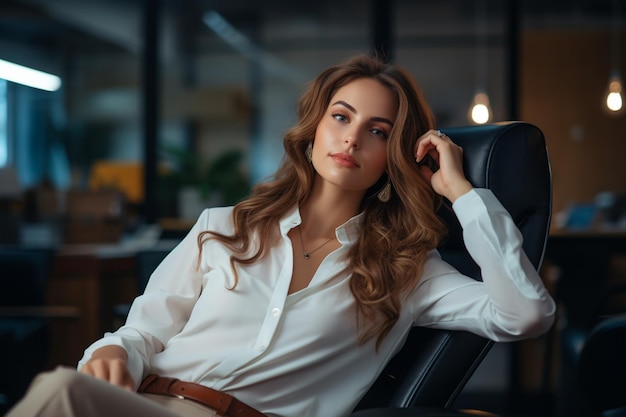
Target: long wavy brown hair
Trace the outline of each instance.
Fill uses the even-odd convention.
[[[316,129],[334,94],[342,87],[359,78],[375,79],[390,90],[397,99],[398,112],[387,142],[387,172],[366,194],[361,206],[364,217],[359,239],[347,254],[351,271],[350,287],[357,306],[357,321],[361,334],[361,343],[376,336],[377,347],[398,320],[403,298],[418,282],[429,250],[437,247],[445,231],[443,224],[435,213],[439,200],[430,185],[419,172],[415,157],[415,145],[418,138],[434,126],[434,117],[419,88],[411,76],[402,68],[387,64],[374,57],[359,55],[326,69],[308,85],[298,102],[297,124],[286,132],[283,142],[285,155],[279,168],[271,180],[257,185],[252,189],[250,197],[236,205],[233,212],[234,233],[229,236],[209,231],[202,232],[197,239],[200,249],[207,239],[216,239],[233,251],[230,262],[238,284],[236,265],[247,265],[259,262],[278,239],[278,222],[293,206],[305,202],[310,194],[316,173],[305,156],[305,149],[315,136]],[[381,202],[375,196],[388,175],[392,185],[392,194],[389,202]]]

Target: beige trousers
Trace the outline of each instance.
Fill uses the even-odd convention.
[[[36,377],[25,395],[4,417],[140,417],[144,416],[157,417],[216,417],[216,411],[195,402],[174,397],[134,393],[78,372],[71,368],[59,367],[53,371],[42,373]]]

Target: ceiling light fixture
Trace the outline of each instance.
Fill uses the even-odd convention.
[[[475,70],[476,78],[476,87],[473,99],[470,108],[468,116],[471,121],[476,124],[483,124],[489,122],[492,117],[492,111],[488,95],[486,91],[487,65],[487,30],[486,7],[484,0],[478,0],[475,2],[476,14],[475,20],[476,28],[476,66]]]
[[[246,36],[237,29],[220,14],[215,11],[209,11],[203,15],[203,20],[204,24],[216,33],[224,42],[228,44],[234,49],[250,60],[258,62],[268,72],[286,80],[290,80],[299,85],[303,84],[305,81],[301,73],[291,66],[273,56],[256,45]]]
[[[605,100],[604,104],[609,111],[615,113],[623,109],[623,84],[620,72],[620,59],[621,15],[620,0],[612,0],[612,10],[611,57],[611,72],[605,96]]]
[[[60,78],[58,76],[7,61],[0,59],[0,78],[31,87],[48,91],[55,91],[59,89],[62,83]]]

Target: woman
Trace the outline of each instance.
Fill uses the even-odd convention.
[[[148,378],[149,373],[178,379],[175,395],[208,387],[232,395],[248,416],[257,415],[248,405],[268,416],[303,417],[347,416],[415,325],[468,330],[502,342],[540,335],[552,324],[555,305],[522,250],[519,235],[509,215],[488,190],[474,190],[462,173],[462,150],[434,127],[432,114],[410,76],[400,69],[363,55],[323,71],[308,87],[299,101],[297,124],[284,137],[285,158],[273,181],[256,186],[250,198],[231,208],[205,209],[188,235],[155,270],[144,294],[134,301],[126,325],[90,346],[79,364],[80,373],[62,369],[40,378],[11,416],[34,415],[34,409],[71,409],[79,415],[140,415],[167,416],[224,413],[221,404],[208,406],[163,394],[172,380]],[[466,243],[483,272],[483,283],[464,276],[442,261],[435,249],[446,230],[434,212],[441,195],[451,201],[465,232]],[[427,159],[435,160],[438,169],[430,170]],[[139,396],[122,390],[135,391],[143,380]],[[240,415],[232,408],[226,415]]]

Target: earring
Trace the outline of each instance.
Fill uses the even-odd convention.
[[[378,200],[384,203],[388,202],[390,200],[391,196],[391,191],[392,187],[389,178],[386,183],[382,189],[378,192],[377,196]]]
[[[313,142],[311,141],[309,141],[306,149],[305,150],[305,156],[308,162],[311,163],[312,161],[312,152]]]

